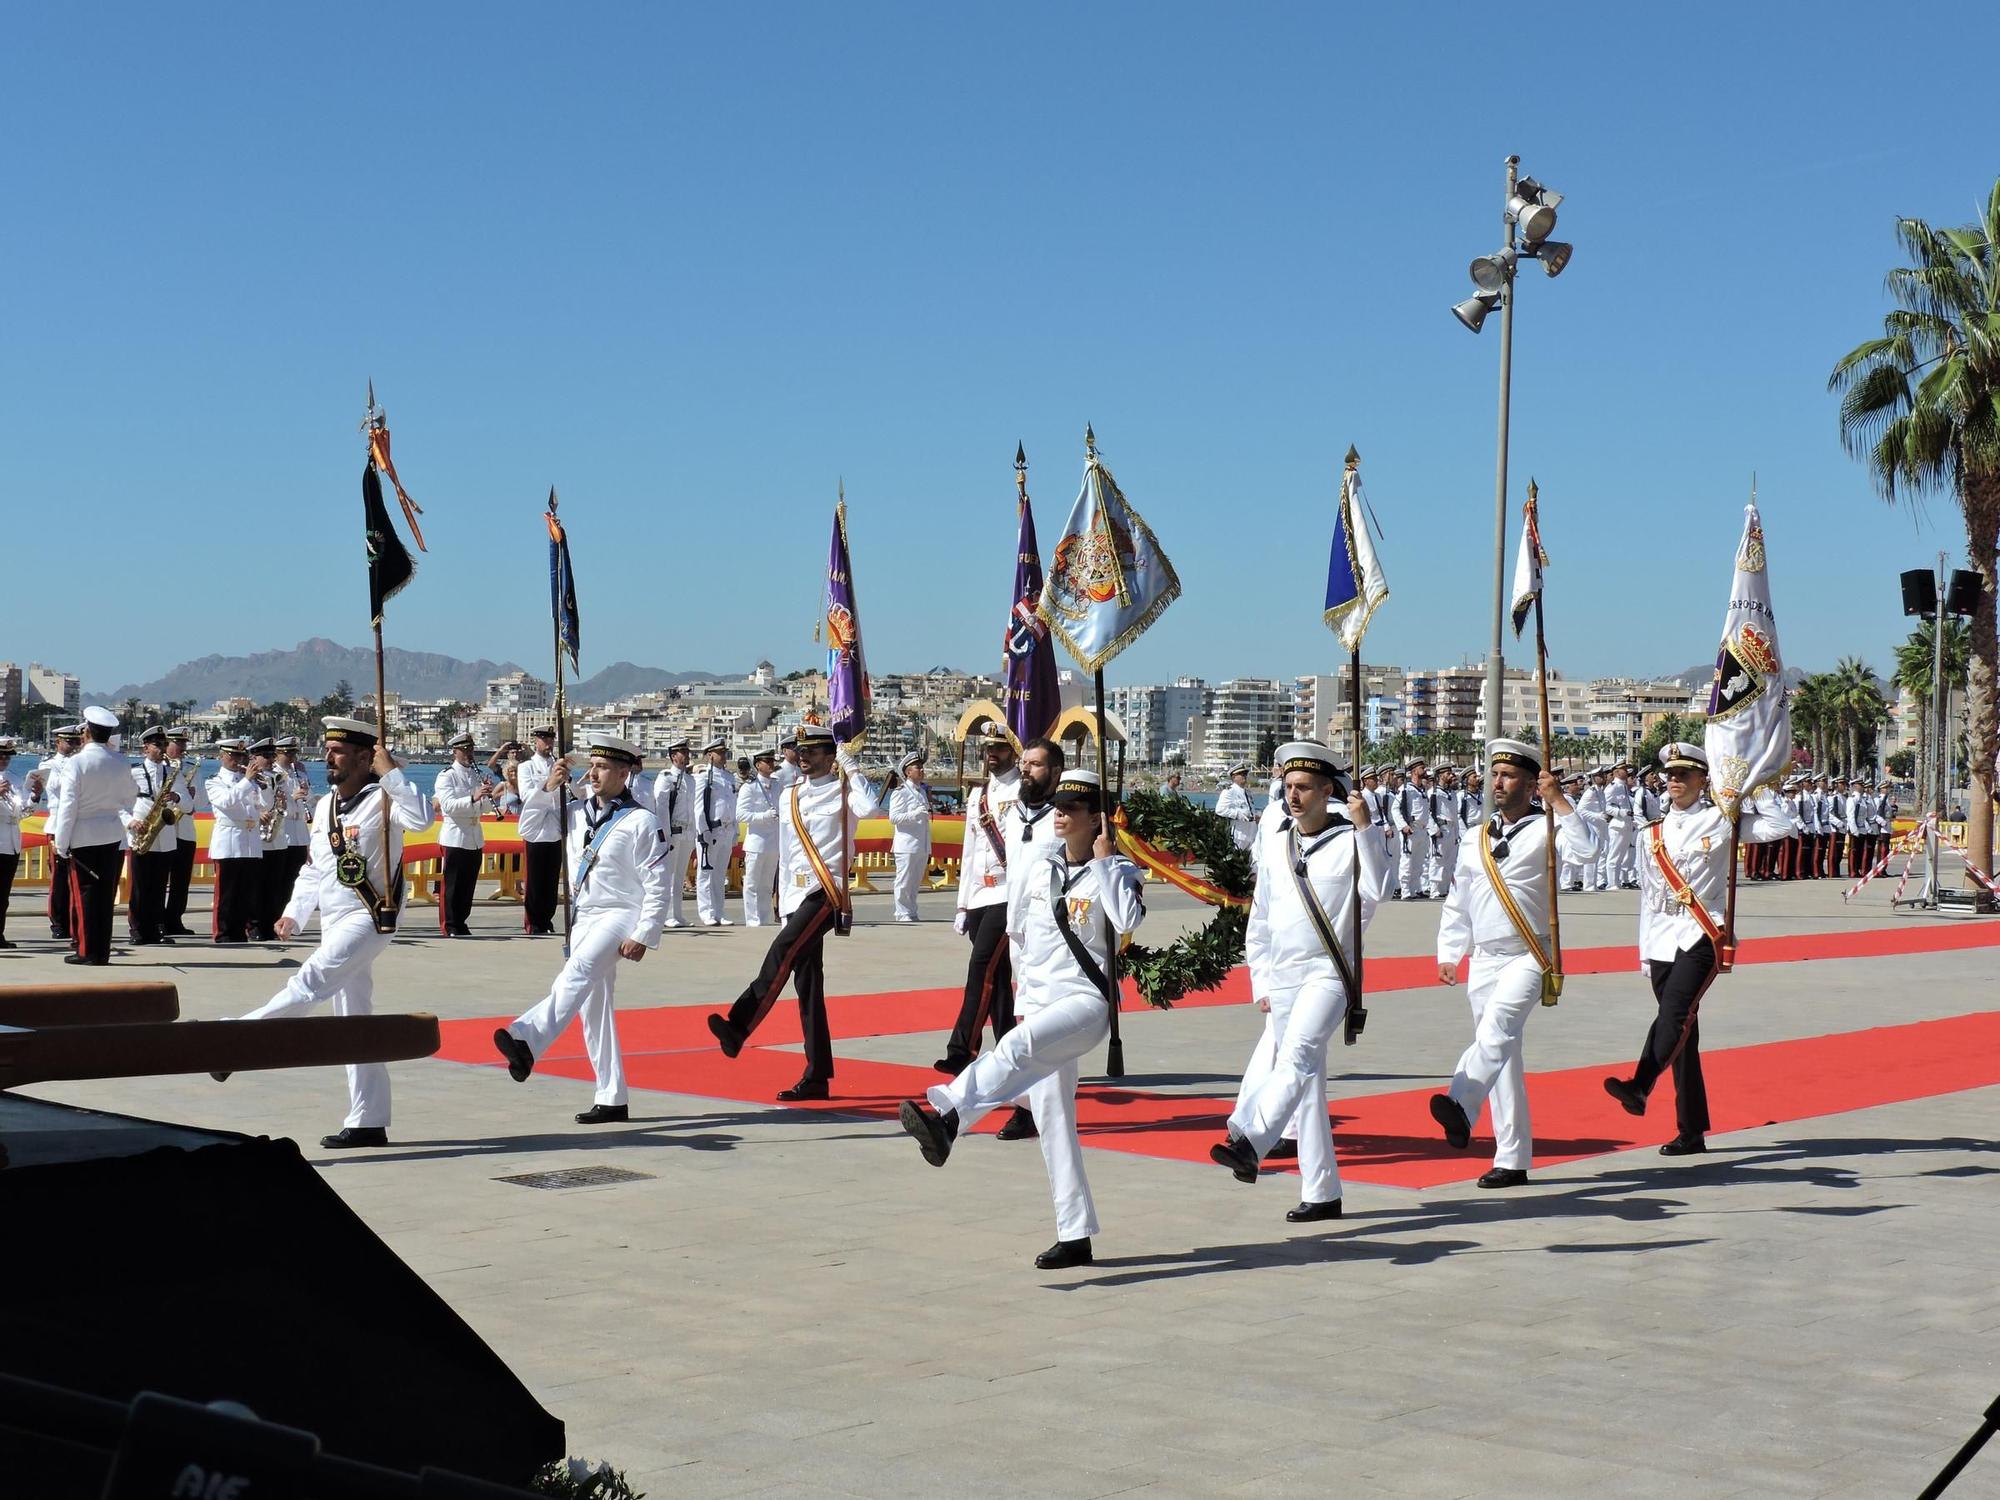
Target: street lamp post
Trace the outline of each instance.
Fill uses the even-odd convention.
[[[1471,333],[1478,334],[1487,316],[1497,307],[1501,310],[1501,344],[1497,434],[1493,615],[1483,699],[1488,738],[1504,734],[1507,728],[1501,721],[1504,668],[1504,621],[1507,615],[1505,552],[1512,337],[1516,278],[1520,259],[1538,259],[1548,277],[1558,276],[1571,259],[1572,245],[1549,240],[1562,196],[1518,174],[1519,155],[1506,158],[1503,203],[1504,242],[1499,252],[1474,259],[1469,270],[1476,294],[1453,306],[1452,313]]]

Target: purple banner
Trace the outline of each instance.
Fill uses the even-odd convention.
[[[1060,704],[1054,646],[1047,624],[1038,613],[1044,582],[1031,503],[1023,489],[1021,496],[1016,576],[1005,635],[1003,704],[1009,729],[1022,745],[1045,734],[1057,718]]]
[[[829,723],[838,741],[852,740],[866,730],[870,700],[869,680],[863,654],[858,608],[845,525],[845,503],[836,506],[828,569],[826,626],[827,630]]]

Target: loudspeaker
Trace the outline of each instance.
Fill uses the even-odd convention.
[[[1982,584],[1978,574],[1968,570],[1954,570],[1951,576],[1945,607],[1947,614],[1970,617],[1978,612],[1982,598]]]
[[[1935,613],[1937,600],[1935,574],[1928,569],[1906,571],[1900,574],[1903,605],[1903,613],[1907,616],[1930,616]]]

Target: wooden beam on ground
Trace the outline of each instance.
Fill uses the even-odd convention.
[[[179,1014],[177,985],[164,981],[131,981],[99,984],[37,984],[0,987],[0,1025],[29,1028],[89,1026],[123,1023],[156,1023],[177,1021]]]
[[[204,1021],[167,1024],[145,1023],[0,1032],[0,1090],[35,1083],[214,1072],[238,1072],[408,1060],[433,1055],[440,1046],[439,1024],[434,1014],[289,1018],[255,1021]]]

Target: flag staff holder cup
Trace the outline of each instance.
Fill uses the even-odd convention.
[[[1562,956],[1560,933],[1556,822],[1552,803],[1544,803],[1546,829],[1545,854],[1549,893],[1551,969],[1544,976],[1541,999],[1542,1006],[1553,1006],[1558,1003],[1563,987]],[[1543,598],[1543,591],[1538,587],[1534,600],[1535,638],[1537,665],[1537,688],[1540,742],[1545,758],[1550,754],[1551,728],[1547,689],[1548,677]],[[1536,524],[1538,548],[1538,518],[1533,517],[1538,499],[1538,488],[1532,477],[1527,492],[1531,524]],[[1498,728],[1497,721],[1489,721],[1491,728]]]

